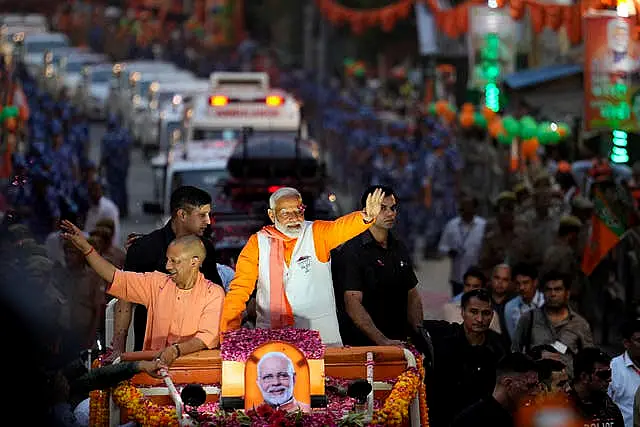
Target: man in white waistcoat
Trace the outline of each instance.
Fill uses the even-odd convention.
[[[291,327],[318,330],[325,345],[342,346],[337,317],[330,263],[330,251],[368,229],[380,212],[384,193],[379,189],[367,198],[365,208],[332,221],[304,221],[305,207],[298,189],[286,187],[276,191],[270,196],[268,214],[274,225],[264,227],[250,238],[240,254],[236,267],[236,273],[224,302],[221,324],[222,332],[239,328],[241,323],[241,315],[252,293],[256,290],[257,328],[274,328]]]

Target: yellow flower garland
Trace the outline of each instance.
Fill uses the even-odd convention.
[[[116,404],[127,410],[130,418],[145,427],[155,427],[178,426],[178,422],[175,408],[164,406],[159,406],[146,397],[134,386],[130,382],[126,381],[119,384],[113,391],[113,397]]]
[[[374,412],[372,425],[401,426],[408,417],[410,402],[418,392],[420,405],[420,419],[422,427],[428,427],[428,409],[426,401],[426,390],[424,382],[425,374],[422,357],[417,357],[417,368],[410,368],[399,376],[383,406]],[[130,418],[145,427],[178,426],[175,408],[155,404],[128,381],[119,384],[112,392],[115,403],[128,412]],[[109,426],[109,392],[105,390],[91,391],[90,420],[92,426],[105,427]]]
[[[385,401],[383,407],[374,412],[372,422],[374,425],[397,426],[401,426],[408,417],[409,405],[418,392],[421,383],[423,383],[423,379],[417,368],[410,368],[401,374],[394,385],[390,394]]]

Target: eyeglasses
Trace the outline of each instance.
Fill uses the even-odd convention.
[[[597,377],[603,380],[610,380],[612,376],[612,374],[611,369],[599,369],[601,370],[596,370],[594,373]]]
[[[296,208],[286,209],[281,209],[277,211],[275,211],[277,215],[281,218],[286,219],[292,219],[301,217],[305,214],[306,207],[305,205],[301,205]]]

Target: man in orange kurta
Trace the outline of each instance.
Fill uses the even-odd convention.
[[[289,326],[318,330],[326,345],[341,345],[330,266],[330,251],[368,229],[379,213],[383,195],[380,190],[369,196],[364,210],[351,213],[333,221],[317,221],[309,222],[304,220],[304,206],[299,192],[292,188],[282,188],[272,194],[268,214],[274,225],[268,226],[251,236],[238,258],[235,275],[225,299],[221,323],[221,332],[240,328],[241,315],[252,293],[256,288],[257,328],[279,328]]]
[[[68,221],[63,221],[63,238],[69,240],[83,253],[88,264],[105,280],[110,283],[106,292],[118,298],[147,306],[148,312],[143,350],[154,350],[159,352],[158,358],[169,366],[177,357],[207,348],[215,348],[219,342],[219,329],[224,293],[222,287],[207,280],[199,269],[206,255],[206,251],[199,237],[191,235],[175,239],[167,249],[167,274],[159,272],[143,273],[128,272],[119,270],[99,255],[87,241],[82,232]]]

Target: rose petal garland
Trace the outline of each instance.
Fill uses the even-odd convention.
[[[224,333],[223,339],[221,345],[221,360],[245,362],[256,348],[271,341],[281,341],[294,345],[304,354],[307,359],[322,359],[324,356],[325,347],[322,343],[319,332],[314,330],[292,328],[291,327],[279,329],[246,329],[242,328],[237,330]]]

